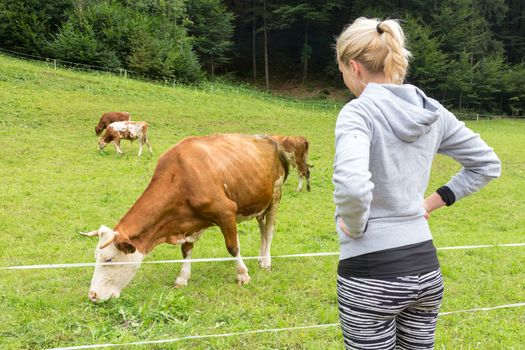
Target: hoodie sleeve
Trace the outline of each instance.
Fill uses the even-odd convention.
[[[501,162],[491,147],[490,147],[482,140],[480,136],[465,126],[463,122],[458,121],[454,115],[448,111],[444,111],[444,134],[440,145],[438,149],[438,153],[448,155],[460,163],[464,167],[445,185],[453,192],[456,201],[479,190],[495,178],[499,178],[501,171]]]
[[[350,104],[340,112],[335,129],[335,155],[333,180],[334,188],[333,198],[336,205],[336,218],[340,216],[348,229],[352,238],[360,238],[366,229],[372,198],[373,183],[370,181],[369,160],[371,134],[370,127],[363,112]]]

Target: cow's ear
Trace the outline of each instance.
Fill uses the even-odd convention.
[[[126,240],[121,242],[115,243],[116,247],[121,251],[127,254],[131,254],[135,252],[136,251],[136,247],[132,244],[130,240]]]

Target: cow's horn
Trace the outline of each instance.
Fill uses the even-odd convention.
[[[78,232],[82,235],[90,237],[98,236],[99,234],[99,230],[94,230],[96,231],[86,232]]]
[[[102,249],[108,246],[109,245],[115,240],[116,236],[117,235],[112,234],[111,237],[98,247],[100,248],[98,249]]]

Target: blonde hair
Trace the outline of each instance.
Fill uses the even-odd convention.
[[[396,20],[389,20],[381,21],[377,19],[372,19],[361,17],[353,22],[350,26],[346,27],[337,39],[336,44],[336,49],[338,62],[348,66],[351,59],[361,62],[370,73],[383,73],[389,82],[397,84],[401,84],[405,77],[408,66],[408,60],[410,56],[410,52],[405,48],[405,37],[402,28]]]

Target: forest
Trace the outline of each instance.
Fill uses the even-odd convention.
[[[300,87],[313,83],[331,88],[344,88],[335,62],[334,41],[345,26],[358,17],[394,18],[399,20],[405,31],[412,57],[406,82],[416,85],[448,107],[480,113],[520,116],[525,112],[525,2],[521,0],[405,0],[388,1],[340,0],[243,0],[58,0],[50,1],[28,0],[0,0],[0,52],[24,54],[95,66],[110,70],[124,69],[153,77],[169,79],[184,84],[195,84],[207,80],[220,79],[235,83],[247,83],[271,92],[275,86],[286,81],[293,81]]]

